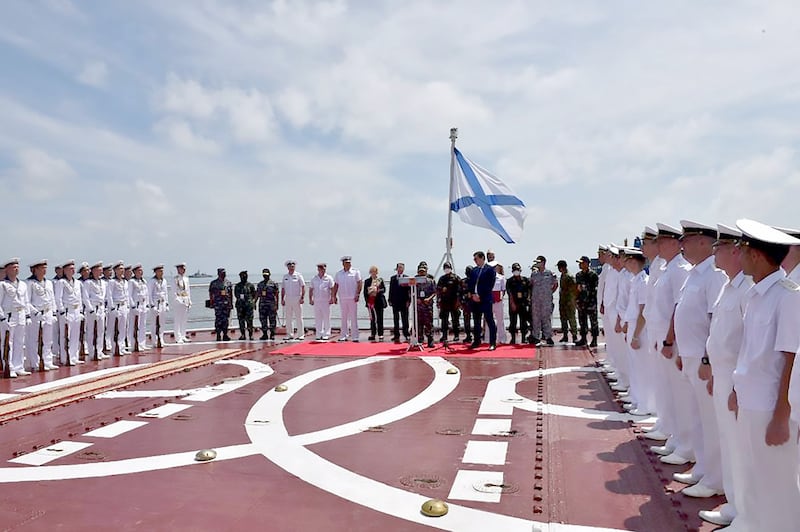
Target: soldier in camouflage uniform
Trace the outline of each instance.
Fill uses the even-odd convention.
[[[576,316],[575,317],[577,291],[574,277],[569,273],[566,261],[560,259],[557,264],[558,270],[561,274],[559,286],[559,310],[562,335],[561,342],[568,342],[569,332],[572,333],[573,342],[577,342],[578,338]]]
[[[426,277],[425,281],[416,283],[417,295],[417,325],[420,329],[416,332],[419,343],[423,343],[423,336],[427,337],[427,344],[429,348],[434,348],[433,333],[433,301],[436,295],[436,283],[433,277],[427,274],[428,268],[426,262],[421,262],[418,266],[417,272],[417,277]]]
[[[215,324],[216,340],[229,341],[228,330],[230,313],[233,307],[233,293],[231,281],[226,280],[226,272],[224,268],[217,268],[218,278],[212,281],[209,286],[209,292],[210,302],[215,312]]]
[[[516,344],[517,323],[519,319],[519,329],[521,332],[521,342],[524,343],[527,337],[530,317],[530,304],[531,288],[530,279],[521,275],[521,265],[515,262],[512,266],[512,276],[506,280],[506,293],[508,294],[509,314],[510,323],[509,327],[509,331],[511,335],[510,344]]]
[[[239,340],[244,340],[246,330],[250,340],[253,340],[253,320],[256,294],[254,285],[248,282],[248,272],[243,270],[240,274],[240,282],[235,285],[234,290],[236,310],[239,324],[240,334]]]
[[[471,273],[474,267],[470,265],[465,268],[465,277],[460,282],[460,287],[459,296],[460,304],[463,314],[465,334],[464,344],[471,344],[473,340],[471,330],[471,318],[472,314],[471,309],[471,294],[468,287],[468,281]]]
[[[545,269],[546,259],[541,255],[533,262],[531,277],[531,332],[532,336],[531,340],[533,344],[538,344],[540,339],[550,345],[554,345],[552,337],[553,294],[559,285],[554,273]]]
[[[269,340],[274,341],[275,335],[278,305],[280,289],[279,285],[270,279],[271,272],[267,267],[262,270],[263,280],[257,284],[256,296],[258,303],[259,314],[262,330],[261,340],[267,340],[269,330]]]
[[[577,303],[578,319],[580,330],[580,339],[575,345],[582,346],[586,345],[587,339],[587,320],[591,326],[590,332],[592,336],[590,347],[597,347],[597,337],[599,333],[598,323],[597,302],[598,275],[590,269],[590,259],[586,256],[582,256],[578,262],[580,270],[575,277],[577,288]]]
[[[444,265],[444,274],[439,279],[437,283],[437,301],[440,312],[441,328],[442,336],[440,341],[447,344],[449,327],[449,318],[452,318],[453,330],[453,341],[458,342],[460,330],[459,323],[459,309],[460,305],[459,296],[461,281],[457,275],[452,270],[452,266],[448,261]]]

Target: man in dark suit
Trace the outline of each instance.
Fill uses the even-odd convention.
[[[409,319],[408,310],[410,303],[410,286],[400,286],[398,278],[407,277],[404,273],[404,263],[397,263],[396,270],[396,274],[391,276],[390,282],[388,303],[392,308],[394,328],[393,329],[393,340],[396,344],[400,342],[399,327],[400,321],[402,318],[403,333],[407,342],[409,339]]]
[[[481,330],[481,318],[484,317],[489,329],[489,350],[494,351],[496,347],[497,328],[492,311],[493,303],[493,292],[496,276],[495,268],[487,265],[485,255],[481,250],[472,254],[476,265],[470,274],[468,282],[468,289],[471,295],[471,308],[473,320],[473,343],[469,346],[474,349],[480,346]]]

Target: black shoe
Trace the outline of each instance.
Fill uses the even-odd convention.
[[[221,341],[221,335],[222,334],[218,333],[216,335],[216,340],[217,342]]]
[[[430,336],[429,335],[427,344],[428,348],[434,348],[435,344],[432,336]]]
[[[240,341],[246,340],[246,338],[244,334],[241,334],[239,338],[239,342]]]
[[[463,342],[464,344],[468,344],[472,343],[473,340],[471,336],[466,336]]]
[[[226,334],[224,334],[222,338],[223,341],[229,341],[232,339]]]
[[[496,345],[492,344],[490,345],[488,350],[491,351],[495,351],[496,349]]]
[[[593,347],[595,348],[597,347],[597,343],[596,339],[593,338],[590,343],[589,346],[589,347]]]
[[[249,340],[251,340],[252,342],[253,338],[253,333],[251,333],[253,332],[249,333]]]
[[[554,344],[554,342],[552,338],[547,338],[545,341],[548,346],[553,346]]]
[[[265,341],[269,339],[268,338],[267,334],[262,334],[260,338],[261,341]]]
[[[453,342],[458,342],[459,340],[459,336],[457,333],[453,338]]]
[[[576,341],[574,345],[578,347],[585,346],[586,344],[587,343],[585,338],[581,338],[581,339]]]
[[[470,349],[476,349],[480,347],[480,342],[472,342],[469,346]]]
[[[568,337],[565,335],[559,339],[559,342],[563,343],[567,343],[568,341]]]
[[[372,336],[372,335],[368,337],[368,341],[375,341],[375,336]]]
[[[540,342],[539,338],[531,336],[530,338],[529,336],[529,343],[533,345],[538,345]]]

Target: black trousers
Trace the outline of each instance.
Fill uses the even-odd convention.
[[[400,330],[399,328],[401,320],[402,322],[403,334],[406,339],[409,335],[409,320],[408,305],[401,305],[399,309],[398,306],[392,306],[393,318],[393,334],[394,338],[400,338]]]
[[[449,322],[452,318],[452,329],[455,337],[458,337],[460,332],[460,312],[458,308],[454,308],[444,308],[440,309],[440,315],[442,336],[446,339],[449,331]],[[468,327],[467,323],[464,327]]]

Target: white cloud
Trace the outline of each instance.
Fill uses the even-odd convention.
[[[81,71],[76,78],[82,83],[97,88],[103,88],[107,85],[108,71],[108,66],[102,61],[91,61],[86,63]]]
[[[175,118],[168,118],[160,121],[154,126],[154,130],[164,136],[171,144],[184,150],[198,152],[208,154],[218,154],[221,150],[220,146],[212,140],[203,137],[195,133],[190,124],[183,120]]]
[[[7,176],[0,178],[11,189],[19,190],[26,199],[40,203],[58,197],[62,191],[72,184],[77,175],[74,169],[64,160],[50,155],[43,150],[32,148],[26,148],[17,153],[18,166],[10,170]]]

